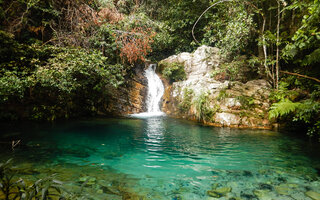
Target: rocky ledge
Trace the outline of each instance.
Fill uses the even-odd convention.
[[[117,116],[125,116],[129,114],[144,112],[146,109],[145,100],[147,93],[147,80],[144,75],[144,71],[145,65],[140,65],[135,67],[133,72],[132,72],[126,77],[126,81],[123,85],[118,88],[112,89],[114,90],[109,93],[113,95],[105,102],[103,107],[99,113],[101,115],[106,115],[111,114]]]
[[[220,65],[221,61],[219,55],[219,49],[213,47],[201,46],[193,53],[183,53],[169,57],[159,62],[160,71],[173,64],[183,66],[186,75],[185,79],[181,81],[171,82],[164,80],[166,86],[166,90],[163,99],[162,110],[170,116],[192,120],[197,120],[209,125],[218,126],[224,126],[240,128],[248,128],[271,129],[272,125],[268,119],[268,110],[270,106],[269,98],[271,91],[271,86],[267,81],[262,79],[256,80],[251,80],[244,83],[239,81],[219,80],[212,75],[216,72],[220,70]]]

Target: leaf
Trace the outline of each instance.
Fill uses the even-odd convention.
[[[47,196],[48,192],[48,190],[49,186],[46,186],[46,187],[42,189],[42,193],[41,198],[40,200],[45,200]]]
[[[287,115],[293,112],[302,104],[298,102],[293,102],[288,99],[286,99],[276,103],[272,104],[271,109],[269,112],[269,118],[272,119],[272,118],[276,118]]]
[[[55,183],[62,185],[64,183],[61,181],[53,179],[52,182]]]

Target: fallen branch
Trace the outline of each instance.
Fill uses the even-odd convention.
[[[320,83],[320,80],[316,78],[305,75],[303,75],[296,73],[284,71],[280,70],[281,73],[283,73],[287,74],[301,77],[313,80]]]

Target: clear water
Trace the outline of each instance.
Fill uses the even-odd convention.
[[[305,194],[306,190],[320,191],[319,170],[320,164],[319,145],[301,139],[271,131],[241,130],[222,128],[207,127],[191,122],[164,117],[156,117],[141,119],[104,119],[86,120],[52,124],[38,124],[2,125],[2,131],[0,135],[0,161],[13,157],[16,164],[34,170],[25,174],[26,177],[40,178],[42,174],[63,173],[60,178],[73,188],[79,186],[79,178],[88,176],[96,178],[95,185],[88,187],[85,195],[89,196],[93,199],[126,199],[125,195],[134,195],[148,199],[210,199],[207,191],[212,190],[212,185],[216,184],[220,187],[229,187],[233,190],[219,199],[227,199],[237,198],[246,199],[309,199]],[[21,138],[21,144],[12,151],[9,142]],[[258,197],[256,190],[262,190],[268,193]],[[278,187],[287,188],[287,194],[278,191]],[[100,189],[104,187],[109,187],[108,191]],[[111,193],[109,189],[118,191]]]

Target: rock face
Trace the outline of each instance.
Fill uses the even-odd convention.
[[[166,90],[163,100],[162,110],[173,117],[182,118],[201,121],[208,125],[236,127],[241,128],[255,128],[270,129],[271,125],[268,119],[268,110],[270,106],[269,97],[271,88],[269,84],[266,80],[252,80],[245,83],[234,81],[222,81],[216,80],[211,76],[214,72],[219,70],[219,66],[221,62],[219,55],[219,49],[213,47],[201,46],[193,53],[183,53],[169,57],[160,62],[160,68],[163,69],[171,63],[178,63],[183,65],[187,76],[186,80],[177,82],[171,84],[167,81],[164,81]]]
[[[128,77],[126,83],[118,88],[110,92],[112,95],[104,105],[100,112],[101,115],[109,114],[110,113],[117,116],[122,116],[130,114],[143,112],[147,110],[146,109],[145,99],[147,95],[147,80],[144,74],[144,70],[145,66],[140,66],[136,67],[131,77]]]

